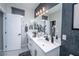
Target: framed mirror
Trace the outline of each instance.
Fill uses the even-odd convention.
[[[79,4],[75,3],[74,2],[72,9],[73,7],[72,16],[72,30],[79,30]]]

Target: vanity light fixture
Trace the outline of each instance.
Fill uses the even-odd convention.
[[[36,14],[36,16],[41,16],[48,12],[45,8],[44,6],[43,8],[39,10]]]

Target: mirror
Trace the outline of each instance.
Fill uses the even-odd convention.
[[[48,22],[49,20],[51,24],[50,24],[52,28],[55,24],[56,29],[58,26],[59,25],[62,25],[60,24],[62,17],[62,6],[63,5],[59,4],[57,5],[56,6],[51,8],[51,9],[48,10],[48,14],[47,12],[44,16],[48,16]],[[57,33],[59,30],[56,30]],[[60,27],[61,26],[59,26],[59,27]]]
[[[32,20],[30,25],[29,28],[31,30],[33,31],[31,32],[36,32],[38,34],[39,32],[41,36],[42,33],[44,36],[45,32],[45,22],[46,21],[42,20],[41,16],[39,17],[35,18],[37,19]]]
[[[36,29],[39,34],[41,32],[45,34],[42,35],[46,35],[51,37],[51,41],[53,42],[53,39],[56,39],[61,38],[61,31],[62,17],[62,4],[59,4],[55,6],[48,10],[48,12],[41,16],[42,15],[38,16],[35,20],[34,18],[33,26],[35,31]],[[59,41],[61,41],[60,39]],[[57,38],[55,38],[55,37],[56,37]],[[58,41],[58,40],[57,39],[57,41]]]
[[[77,19],[79,19],[78,15],[79,15],[78,11],[79,9],[79,4],[75,3],[74,5],[73,3],[73,11],[72,24],[72,30],[79,30],[79,20]]]
[[[48,10],[48,12],[42,16],[47,16],[48,18],[46,21],[46,30],[45,30],[47,34],[51,36],[52,42],[54,38],[55,40],[55,42],[61,43],[61,35],[62,21],[62,4],[59,4],[55,6]],[[60,39],[59,40],[59,38],[60,38]],[[57,40],[56,41],[56,39],[57,39]]]

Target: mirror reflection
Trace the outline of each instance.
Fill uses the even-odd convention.
[[[54,41],[58,41],[59,42],[60,40],[58,40],[58,38],[60,38],[61,37],[61,15],[62,15],[62,8],[60,8],[61,7],[61,5],[59,5],[55,7],[48,10],[47,11],[46,13],[35,18],[34,20],[31,21],[31,25],[30,26],[33,31],[33,32],[35,34],[34,37],[42,37],[43,36],[47,41],[51,41],[53,43]],[[57,39],[57,40],[56,40]]]

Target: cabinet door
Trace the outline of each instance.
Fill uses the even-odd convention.
[[[35,48],[34,52],[34,56],[37,56],[37,50]]]
[[[34,41],[32,45],[33,45],[34,56],[44,56],[45,55],[42,49],[41,49]]]
[[[35,53],[35,55],[40,56],[45,56],[45,53],[38,47],[37,46]]]
[[[32,44],[30,38],[28,41],[28,47],[30,51],[30,52],[32,56]]]
[[[31,55],[34,56],[34,52],[35,48],[34,43],[31,38],[30,42],[31,46]]]
[[[29,45],[30,39],[28,35],[28,49],[30,49],[30,43]]]
[[[33,43],[35,42],[32,42],[32,39],[28,38],[28,47],[32,56],[34,56],[34,48]]]

